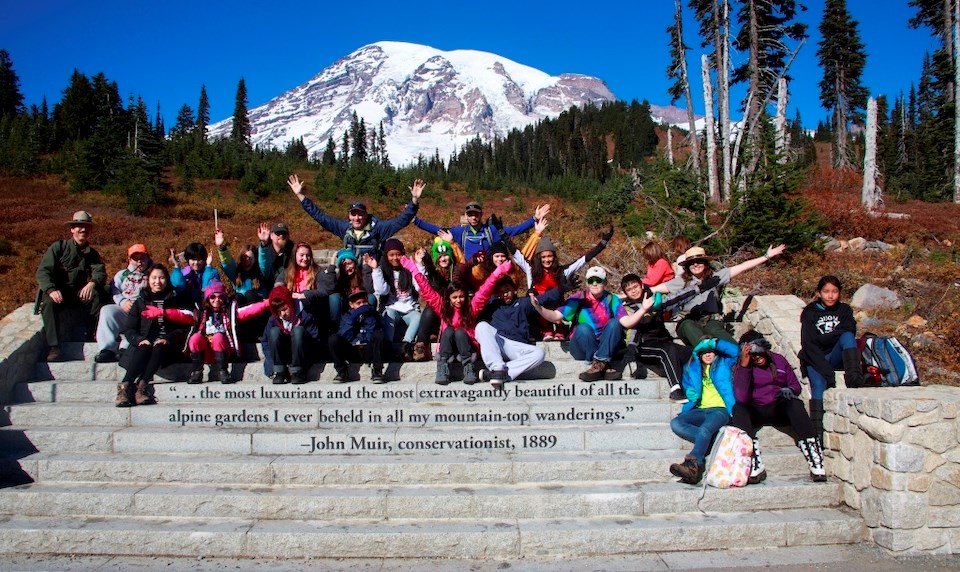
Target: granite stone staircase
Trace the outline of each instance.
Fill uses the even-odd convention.
[[[19,384],[0,430],[0,467],[6,487],[0,490],[0,553],[305,558],[382,558],[515,559],[737,548],[860,543],[865,531],[860,516],[839,506],[839,484],[810,482],[804,460],[788,435],[767,427],[760,434],[769,478],[761,484],[727,491],[677,483],[667,469],[689,449],[668,427],[679,406],[669,401],[666,380],[655,376],[635,381],[626,370],[622,380],[582,383],[576,376],[585,367],[571,358],[562,343],[546,343],[547,361],[528,377],[494,391],[487,383],[434,385],[434,363],[392,364],[386,384],[372,384],[365,366],[357,383],[332,384],[332,367],[314,367],[307,385],[271,385],[260,363],[234,364],[235,384],[186,385],[186,364],[162,369],[156,383],[157,405],[117,409],[113,401],[122,371],[117,364],[94,364],[92,343],[69,348],[80,361],[36,365],[35,381]]]

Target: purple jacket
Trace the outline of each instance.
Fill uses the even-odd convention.
[[[793,369],[783,355],[769,351],[770,361],[777,369],[776,379],[772,377],[770,367],[757,368],[751,364],[746,367],[740,367],[739,363],[734,369],[734,391],[737,403],[750,404],[763,406],[772,404],[776,401],[779,390],[784,387],[788,387],[800,396],[801,386]]]

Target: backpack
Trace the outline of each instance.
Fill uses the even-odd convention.
[[[881,336],[871,333],[866,333],[857,340],[864,364],[865,384],[871,386],[886,386],[919,385],[920,381],[913,356],[894,336]]]
[[[719,431],[712,455],[712,459],[705,478],[705,484],[718,488],[744,487],[748,484],[751,468],[753,452],[753,441],[747,433],[739,428],[727,425]]]

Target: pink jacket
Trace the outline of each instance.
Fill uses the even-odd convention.
[[[475,337],[475,327],[465,328],[462,323],[460,309],[455,310],[453,315],[452,324],[443,318],[442,309],[443,298],[441,294],[436,292],[430,284],[428,279],[420,272],[414,261],[405,255],[401,260],[402,265],[413,275],[420,288],[420,293],[428,305],[441,317],[440,334],[448,327],[461,328],[465,330],[473,345],[479,347]],[[512,264],[508,261],[499,266],[487,277],[470,302],[471,312],[475,317],[479,315],[492,295],[496,282],[510,271]]]

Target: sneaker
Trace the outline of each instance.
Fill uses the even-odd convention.
[[[280,372],[275,372],[272,378],[272,384],[278,385],[285,384],[289,382],[286,377],[286,373],[283,371],[278,371]]]
[[[566,340],[566,336],[564,333],[560,332],[555,332],[554,335],[553,339],[556,341],[564,341]]]
[[[679,477],[682,482],[694,485],[698,484],[702,478],[704,470],[704,466],[696,461],[696,459],[690,456],[686,456],[682,464],[675,463],[670,466],[670,472],[675,476]]]
[[[382,367],[370,366],[372,367],[371,374],[371,381],[375,384],[381,384],[386,383],[386,381],[383,374]]]
[[[506,369],[489,371],[490,380],[489,382],[492,387],[499,389],[503,387],[504,383],[510,380],[509,376]]]
[[[608,380],[618,380],[622,379],[622,374],[618,369],[612,368],[607,368],[604,373],[603,379]]]
[[[542,340],[546,342],[547,341],[551,341],[555,340],[555,337],[553,333],[549,332],[548,332],[543,335],[543,336]]]
[[[63,361],[63,356],[59,347],[60,346],[51,346],[45,359],[45,361],[50,362],[56,362]]]
[[[118,361],[118,357],[116,353],[111,350],[107,349],[103,349],[95,356],[94,361],[97,363],[110,363]]]
[[[634,379],[646,379],[648,372],[648,368],[641,362],[638,361],[634,363],[635,368],[632,377]]]
[[[586,382],[594,382],[603,378],[607,369],[607,362],[594,359],[590,367],[579,375],[579,380]]]
[[[345,368],[342,370],[336,370],[336,374],[333,380],[333,383],[345,383],[351,381],[349,374],[349,370]]]
[[[307,380],[301,371],[297,371],[295,372],[291,372],[290,379],[290,383],[298,385],[307,383]]]
[[[674,385],[671,389],[669,397],[672,401],[679,403],[687,403],[688,400],[683,391],[679,385]]]

